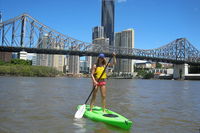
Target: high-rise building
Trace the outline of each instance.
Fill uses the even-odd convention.
[[[115,47],[124,48],[134,48],[134,31],[133,29],[129,29],[127,30],[123,30],[125,31],[115,33]],[[134,63],[132,59],[117,59],[117,63],[115,67],[114,72],[121,73],[129,74],[133,74],[134,70],[134,66],[133,62]]]
[[[86,59],[88,71],[86,72],[90,73],[91,72],[92,64],[92,56],[86,56]]]
[[[114,19],[115,11],[114,13],[115,9],[115,0],[102,0],[102,15],[101,24],[104,28],[104,36],[105,38],[109,38],[109,44],[110,46],[114,46]]]
[[[32,60],[31,58],[32,62],[32,65],[35,66],[37,65],[37,55],[36,54],[32,54]]]
[[[97,38],[93,40],[93,45],[94,43],[93,50],[94,51],[98,50],[96,51],[103,53],[109,52],[108,45],[109,47],[109,38]],[[92,57],[92,66],[95,62],[96,64],[97,57]]]
[[[46,66],[53,67],[60,71],[63,71],[64,65],[64,55],[58,55],[42,54],[37,54],[37,63],[35,64],[42,66]],[[50,37],[46,34],[44,35],[42,35],[38,41],[39,41],[39,43],[38,47],[41,48],[46,48],[59,49],[59,45],[55,45],[56,43],[56,41],[52,38],[48,38]],[[60,45],[62,45],[61,43]]]
[[[80,60],[80,73],[88,73],[88,69],[87,60]]]
[[[37,63],[35,63],[39,66],[52,66],[52,61],[50,57],[51,57],[51,55],[45,54],[37,54],[37,58],[36,56],[37,60]],[[46,48],[48,44],[48,35],[46,34],[44,35],[40,35],[40,37],[38,41],[38,48]]]
[[[73,55],[69,57],[69,71],[68,72],[73,74],[74,75],[81,73],[80,72],[80,57],[78,56],[73,56]]]
[[[109,38],[104,38],[104,27],[102,26],[97,26],[93,28],[92,32],[92,36],[93,44],[94,44],[92,48],[94,52],[95,51],[97,50],[97,52],[109,52],[107,47],[109,46]],[[97,57],[88,57],[86,58],[89,64],[89,69],[91,69],[93,64],[97,62],[96,61]]]
[[[110,52],[108,50],[109,42],[109,38],[97,38],[93,40],[93,45],[94,43],[93,50],[98,50],[100,52]]]
[[[92,40],[96,39],[97,38],[104,38],[104,27],[102,26],[97,26],[93,28],[92,35]]]

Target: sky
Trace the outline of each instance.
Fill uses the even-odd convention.
[[[151,49],[160,47],[169,43],[178,38],[187,38],[190,43],[200,50],[200,0],[116,0],[115,7],[115,32],[119,32],[128,29],[133,28],[135,35],[135,48],[144,49]],[[26,13],[36,19],[40,22],[52,28],[53,29],[66,35],[85,42],[92,42],[92,28],[95,26],[101,25],[101,0],[0,0],[0,10],[3,14],[3,21],[13,18],[22,14]]]

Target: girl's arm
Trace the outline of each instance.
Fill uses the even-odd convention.
[[[96,64],[95,66],[94,64],[91,70],[91,77],[94,85],[97,85],[98,83],[94,77],[95,72],[96,68]]]
[[[116,55],[117,54],[113,53],[113,62],[111,63],[109,63],[109,67],[111,67],[115,65],[116,63]]]

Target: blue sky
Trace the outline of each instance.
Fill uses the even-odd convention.
[[[198,49],[200,50],[200,0],[116,0],[115,13],[115,33],[126,29],[133,28],[135,32],[135,48],[146,49],[150,49],[160,47],[176,39],[176,38],[185,37]],[[92,30],[93,27],[101,24],[101,0],[0,0],[0,9],[3,14],[3,20],[9,19],[19,15],[23,13],[27,13],[42,23],[62,33],[77,39],[87,42],[91,42]]]

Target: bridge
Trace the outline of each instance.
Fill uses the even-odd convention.
[[[193,46],[186,38],[179,38],[165,45],[158,48],[145,50],[143,49],[130,48],[120,47],[114,47],[105,45],[101,45],[89,43],[70,37],[59,32],[43,24],[26,13],[16,17],[0,23],[0,51],[5,52],[19,52],[23,50],[29,53],[52,54],[72,55],[87,56],[96,56],[100,53],[104,52],[107,56],[111,56],[114,51],[118,58],[130,59],[149,60],[159,62],[163,62],[177,64],[184,64],[186,63],[192,65],[200,65],[200,51]],[[42,45],[45,40],[46,45]]]

